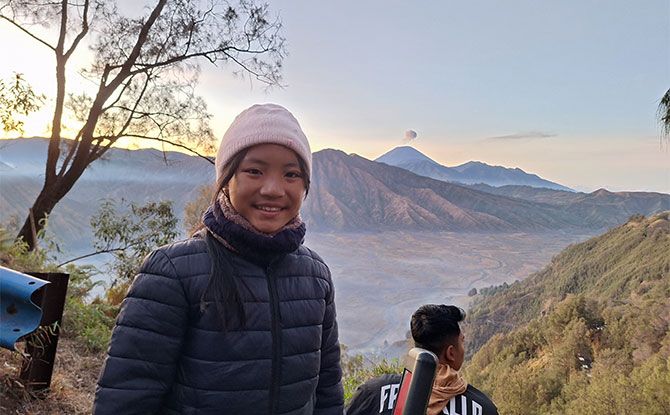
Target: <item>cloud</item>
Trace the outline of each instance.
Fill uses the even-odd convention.
[[[538,139],[556,137],[557,134],[539,131],[529,131],[523,132],[513,134],[498,136],[490,137],[486,139],[493,140],[506,140],[529,139]]]
[[[403,142],[408,143],[416,139],[417,135],[416,131],[412,130],[407,130],[404,135],[404,139]]]

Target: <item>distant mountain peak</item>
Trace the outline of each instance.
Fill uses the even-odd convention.
[[[346,156],[345,152],[341,150],[329,148],[326,148],[313,153],[313,155],[319,154],[326,155],[342,155]]]
[[[374,160],[375,161],[385,163],[391,165],[398,165],[411,162],[426,161],[437,164],[436,162],[421,152],[410,146],[398,146]]]
[[[465,163],[455,167],[460,167],[479,166],[491,166],[486,163],[479,161],[469,161]]]
[[[598,189],[592,193],[595,196],[605,196],[612,195],[613,193],[604,188],[600,188]]]
[[[499,165],[495,165],[480,161],[469,161],[462,164],[451,168],[462,172],[471,169],[479,168],[480,169],[497,169],[511,171],[515,171],[523,173],[527,173],[524,170],[518,167],[507,167]]]

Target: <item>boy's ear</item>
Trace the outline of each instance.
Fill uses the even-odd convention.
[[[453,362],[455,359],[455,347],[452,345],[447,345],[444,350],[443,354],[444,354],[445,361],[448,363]]]

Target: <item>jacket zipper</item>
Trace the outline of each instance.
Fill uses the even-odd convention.
[[[271,313],[272,354],[271,378],[270,399],[270,414],[275,414],[281,378],[281,319],[279,298],[275,281],[271,274],[273,261],[267,266],[266,273],[270,297]]]

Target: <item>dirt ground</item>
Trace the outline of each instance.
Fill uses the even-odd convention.
[[[83,349],[72,340],[67,338],[60,338],[58,347],[50,391],[43,393],[37,393],[29,391],[19,377],[20,370],[23,359],[20,353],[0,348],[0,412],[4,415],[15,414],[28,415],[91,414],[96,381],[104,359],[104,353],[92,353]],[[17,348],[22,347],[22,343],[18,343]]]

